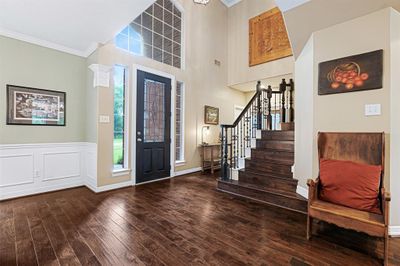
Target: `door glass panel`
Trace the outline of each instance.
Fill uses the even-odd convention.
[[[165,84],[151,80],[145,78],[144,91],[144,142],[164,142],[165,114]]]

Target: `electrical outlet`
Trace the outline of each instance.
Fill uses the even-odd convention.
[[[100,115],[99,118],[99,123],[110,123],[110,116],[106,115]]]

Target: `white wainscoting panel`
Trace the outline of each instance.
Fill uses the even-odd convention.
[[[43,181],[48,181],[58,179],[77,177],[81,177],[81,152],[77,151],[71,152],[66,151],[64,152],[59,152],[43,153]]]
[[[0,155],[0,187],[6,187],[32,183],[34,182],[34,157],[33,153],[24,154],[24,153],[6,154]],[[20,166],[23,165],[23,167]]]
[[[86,177],[86,153],[89,143],[75,143],[28,144],[0,145],[0,200],[63,189],[84,185]]]

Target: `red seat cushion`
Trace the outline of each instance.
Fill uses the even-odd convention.
[[[347,161],[320,159],[320,178],[321,184],[320,199],[356,209],[376,213],[381,213],[379,205],[379,193],[381,170],[381,166],[363,164]]]

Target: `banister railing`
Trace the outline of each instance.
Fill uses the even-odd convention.
[[[294,85],[292,80],[288,83],[283,79],[278,90],[273,90],[271,86],[263,89],[260,81],[257,82],[256,91],[254,95],[235,121],[231,125],[227,124],[221,125],[221,178],[225,180],[232,178],[232,169],[237,169],[244,166],[244,160],[250,151],[252,139],[256,139],[257,130],[276,130],[280,128],[280,123],[285,122],[294,122],[293,97]]]

